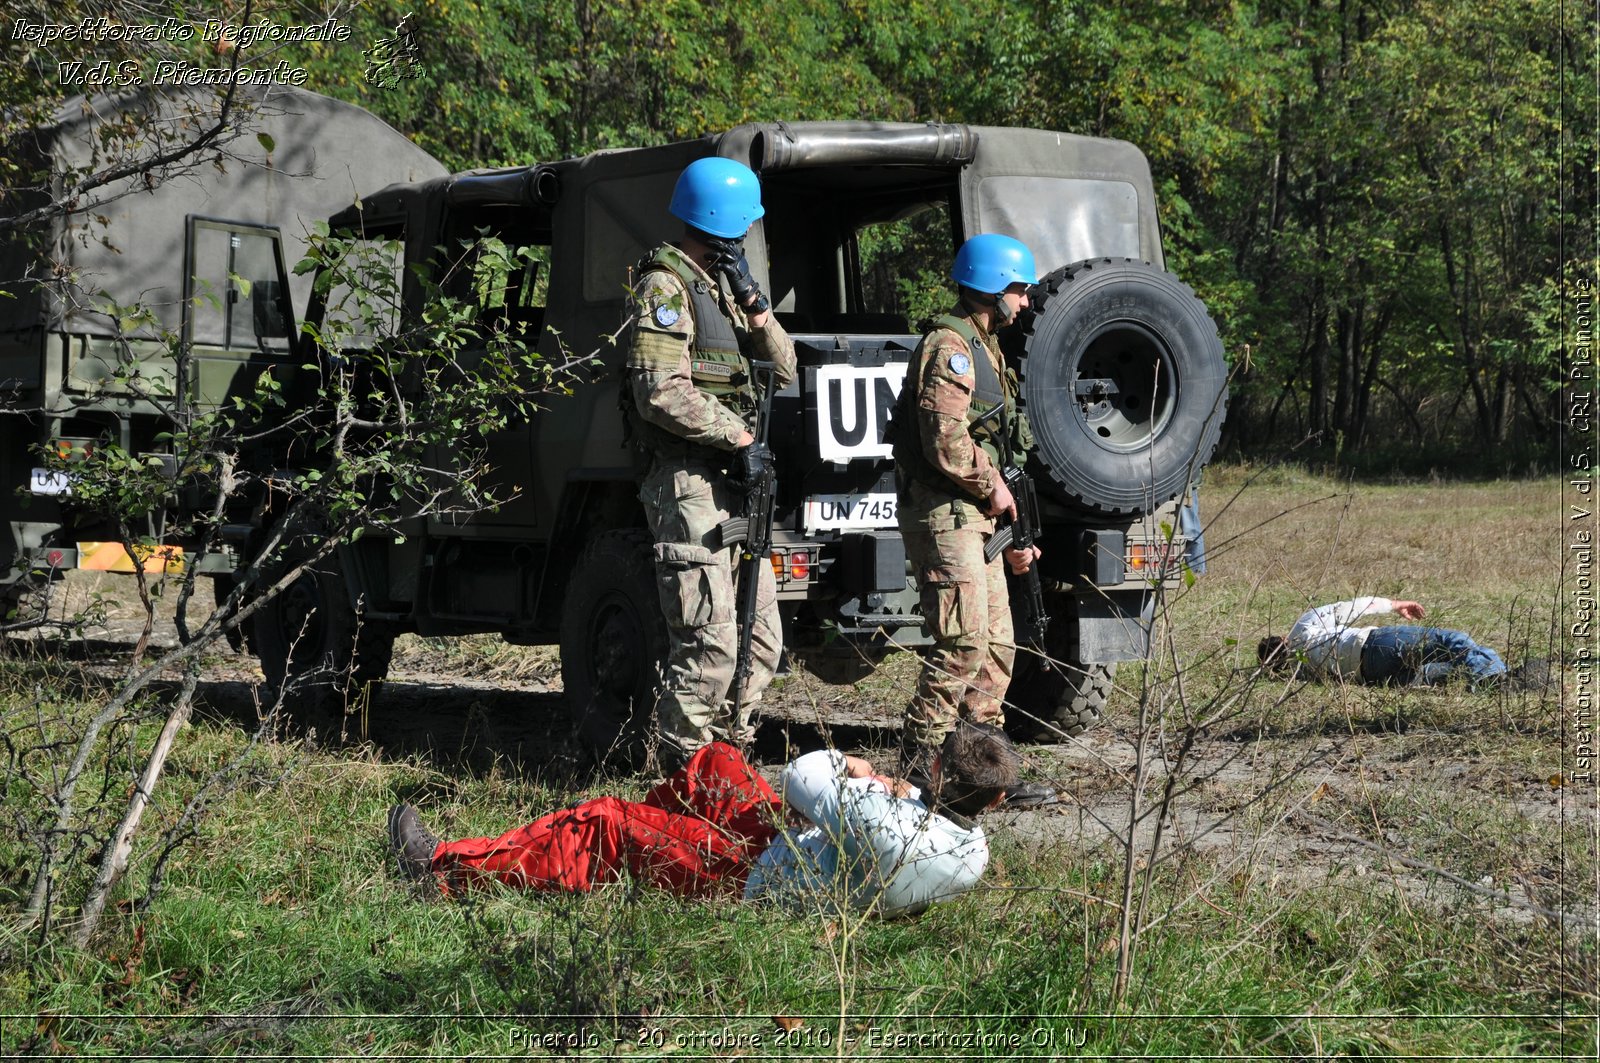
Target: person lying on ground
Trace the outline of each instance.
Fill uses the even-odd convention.
[[[397,803],[389,814],[390,847],[404,876],[450,895],[490,881],[527,890],[587,891],[630,874],[637,880],[687,897],[735,895],[801,906],[823,903],[891,916],[910,915],[969,890],[979,881],[990,856],[984,831],[968,818],[999,804],[1018,778],[1020,756],[1002,730],[964,721],[948,735],[932,765],[928,794],[901,780],[877,775],[868,761],[826,749],[802,755],[782,769],[781,799],[732,746],[717,741],[706,746],[638,803],[605,796],[554,812],[496,838],[474,838],[442,843],[424,828],[413,806]],[[799,825],[784,830],[785,804]]]
[[[1263,666],[1279,671],[1299,666],[1309,678],[1382,685],[1430,685],[1458,677],[1466,678],[1475,689],[1488,689],[1503,684],[1524,688],[1542,684],[1548,680],[1548,662],[1530,660],[1510,671],[1498,653],[1457,630],[1414,625],[1352,626],[1353,621],[1368,615],[1394,613],[1407,620],[1422,620],[1426,611],[1419,602],[1367,596],[1317,607],[1301,615],[1287,636],[1269,635],[1258,643],[1258,659]]]

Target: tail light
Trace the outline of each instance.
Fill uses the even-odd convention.
[[[1129,572],[1142,575],[1163,575],[1170,566],[1175,566],[1182,555],[1182,542],[1160,541],[1158,542],[1133,542],[1129,544],[1126,560]]]
[[[811,577],[812,565],[812,555],[810,550],[799,550],[787,553],[781,549],[773,549],[769,559],[775,580],[779,583],[808,581]]]

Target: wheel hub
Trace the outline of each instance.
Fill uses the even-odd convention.
[[[1150,331],[1132,322],[1119,322],[1101,330],[1090,342],[1079,362],[1072,389],[1078,416],[1089,435],[1105,448],[1118,451],[1133,451],[1148,447],[1165,426],[1177,404],[1175,378],[1170,357],[1159,339]]]
[[[307,647],[295,655],[302,658],[323,644],[322,606],[316,574],[308,572],[303,574],[282,593],[282,601],[277,613],[281,627],[280,632],[286,644]]]

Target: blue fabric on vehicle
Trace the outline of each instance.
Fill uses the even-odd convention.
[[[1198,575],[1206,573],[1206,563],[1204,537],[1204,530],[1199,511],[1198,502],[1199,488],[1197,484],[1179,510],[1178,518],[1179,530],[1187,539],[1185,551],[1185,561],[1191,571]]]

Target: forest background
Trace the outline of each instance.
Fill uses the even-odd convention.
[[[352,30],[346,41],[253,45],[245,61],[260,68],[284,59],[308,72],[306,86],[370,108],[454,169],[524,164],[597,150],[686,139],[748,121],[859,119],[1017,125],[1128,139],[1146,151],[1157,179],[1169,267],[1200,291],[1218,321],[1235,373],[1223,452],[1248,457],[1284,455],[1376,473],[1521,475],[1554,469],[1565,459],[1561,353],[1574,289],[1593,278],[1596,186],[1596,8],[1558,0],[1151,0],[1099,5],[1076,0],[1020,0],[1000,6],[905,0],[429,0],[326,7],[270,0],[206,15],[305,26],[333,16]],[[10,131],[35,123],[80,89],[60,84],[58,65],[73,49],[6,37],[0,120]],[[371,78],[364,53],[403,22],[417,60],[404,76]],[[918,247],[882,262],[911,286],[938,266]],[[108,4],[37,4],[39,18],[62,25],[108,11]],[[88,57],[146,61],[148,45],[99,43]],[[216,43],[162,44],[216,66]],[[128,23],[160,21],[161,4],[121,13]],[[0,186],[26,183],[24,174],[5,172]]]

